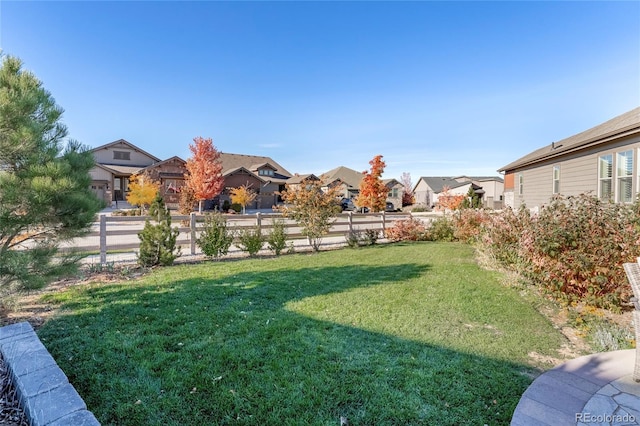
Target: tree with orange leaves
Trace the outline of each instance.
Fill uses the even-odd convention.
[[[199,213],[202,213],[202,202],[215,197],[222,191],[224,183],[224,179],[222,175],[222,166],[220,162],[220,153],[213,144],[211,138],[196,137],[193,144],[188,146],[193,155],[187,160],[186,165],[188,172],[185,176],[185,184],[189,189],[193,191],[196,200],[199,204]]]
[[[389,190],[383,182],[381,178],[383,172],[386,165],[382,159],[382,155],[376,155],[369,163],[371,166],[371,171],[363,171],[364,176],[360,184],[359,193],[355,203],[359,207],[366,207],[375,212],[383,211],[386,205],[386,201]]]
[[[446,210],[456,210],[460,208],[466,197],[465,195],[461,194],[455,195],[450,192],[451,191],[449,187],[445,186],[442,192],[438,197],[437,204],[439,208]]]

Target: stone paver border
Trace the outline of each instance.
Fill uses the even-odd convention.
[[[67,377],[41,342],[28,322],[22,322],[0,328],[0,351],[7,365],[21,405],[32,426],[62,426],[66,425],[83,426],[99,426],[100,424],[92,413],[88,411],[85,403],[75,389],[69,382]]]
[[[511,426],[576,425],[582,426],[593,425],[640,425],[640,384],[633,381],[632,376],[635,359],[635,349],[630,349],[589,355],[571,360],[542,374],[529,387],[522,396],[512,417]]]

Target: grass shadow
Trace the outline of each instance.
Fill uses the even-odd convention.
[[[508,424],[515,405],[531,379],[523,374],[527,366],[383,333],[315,318],[286,308],[289,303],[325,295],[344,294],[357,289],[370,289],[390,283],[410,283],[430,272],[430,264],[406,262],[387,265],[355,264],[317,266],[310,256],[296,256],[297,268],[277,260],[255,260],[233,265],[217,264],[175,268],[170,275],[156,273],[135,284],[90,287],[63,301],[63,314],[45,324],[38,334],[102,424],[126,425],[247,424],[335,425],[342,415],[353,424],[399,425],[414,424]]]

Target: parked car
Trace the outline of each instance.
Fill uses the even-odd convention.
[[[393,212],[397,211],[397,210],[391,202],[386,202],[385,212]]]
[[[344,198],[343,198],[340,203],[343,211],[356,211],[357,209],[352,199]]]
[[[357,207],[354,203],[352,199],[344,198],[343,198],[340,203],[343,211],[350,211],[362,213],[368,213],[369,209],[365,207],[361,208]]]

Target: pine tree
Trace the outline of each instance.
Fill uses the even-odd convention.
[[[471,185],[464,200],[462,201],[461,208],[480,208],[482,204],[480,199],[478,195],[473,187],[473,185]]]
[[[5,56],[0,67],[0,295],[42,287],[55,278],[76,269],[80,255],[58,253],[60,243],[87,234],[96,214],[105,205],[89,190],[92,181],[89,171],[95,165],[92,153],[78,142],[67,139],[68,129],[60,122],[63,110],[32,72],[22,70],[22,63],[17,57]]]
[[[156,196],[149,209],[149,216],[157,224],[152,224],[150,219],[146,219],[144,228],[138,235],[141,242],[138,258],[140,265],[148,267],[159,265],[167,266],[172,264],[181,251],[180,246],[176,247],[176,241],[179,233],[178,228],[171,228],[171,217],[169,211],[166,207],[163,199],[159,193]]]

